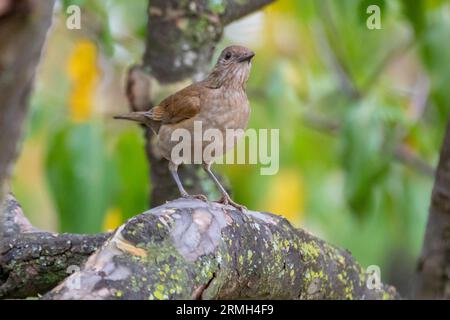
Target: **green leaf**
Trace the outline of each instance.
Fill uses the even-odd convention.
[[[63,0],[62,3],[64,11],[71,5],[84,6],[86,4],[86,0]]]
[[[351,110],[345,119],[342,134],[342,164],[345,171],[345,193],[349,206],[356,214],[361,215],[369,211],[371,206],[374,193],[378,184],[388,171],[390,161],[392,161],[390,154],[390,146],[393,142],[390,138],[389,129],[384,125],[379,116],[379,112],[374,112],[375,105],[368,103],[363,103],[351,106]]]
[[[148,209],[149,182],[148,171],[148,164],[144,149],[144,143],[141,130],[132,130],[124,132],[120,135],[115,145],[114,150],[115,169],[118,174],[118,180],[117,187],[115,191],[115,206],[119,207],[122,213],[124,218],[129,218],[142,212]]]
[[[441,12],[438,11],[429,16],[433,19],[422,38],[421,45],[421,57],[428,72],[431,82],[430,95],[438,114],[437,121],[440,121],[440,128],[445,128],[448,113],[450,110],[450,96],[448,86],[450,82],[450,65],[449,61],[450,51],[450,42],[442,39],[450,39],[450,23]],[[433,125],[437,124],[434,121]]]
[[[411,0],[402,0],[403,12],[410,22],[417,36],[421,35],[424,30],[426,18],[423,0],[409,1]]]
[[[61,231],[67,232],[90,233],[100,232],[106,210],[109,205],[111,195],[113,170],[106,154],[104,139],[101,128],[98,124],[93,123],[71,125],[60,130],[54,135],[50,143],[46,161],[46,170],[50,189],[56,204],[59,214]]]

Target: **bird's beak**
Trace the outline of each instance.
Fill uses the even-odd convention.
[[[255,56],[255,52],[251,51],[252,52],[247,53],[240,57],[238,61],[241,62],[247,61],[251,61],[251,59]]]

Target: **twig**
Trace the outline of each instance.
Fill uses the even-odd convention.
[[[420,173],[433,179],[435,173],[435,169],[429,164],[424,160],[414,153],[411,149],[404,145],[401,144],[394,148],[393,156],[400,162],[416,170]],[[341,126],[339,122],[328,119],[314,114],[309,113],[305,113],[302,117],[302,123],[306,125],[311,128],[323,133],[334,136],[339,132]]]

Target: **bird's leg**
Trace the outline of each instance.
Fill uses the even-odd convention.
[[[169,170],[179,190],[182,197],[185,198],[189,197],[189,195],[184,188],[182,184],[177,171],[179,166],[170,161],[169,164]]]
[[[189,195],[185,189],[184,188],[182,184],[177,171],[178,169],[178,165],[177,165],[171,161],[169,161],[169,170],[180,192],[181,196],[181,197],[186,198],[197,199],[205,201],[207,201],[207,197],[206,196],[201,194],[197,195]]]
[[[202,166],[209,176],[214,182],[219,189],[222,194],[222,198],[217,202],[227,205],[229,205],[228,204],[236,208],[242,212],[246,211],[247,209],[245,206],[238,204],[231,199],[231,198],[225,189],[216,177],[211,170],[211,164],[204,163]]]

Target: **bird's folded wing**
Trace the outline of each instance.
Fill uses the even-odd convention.
[[[161,106],[155,106],[147,112],[147,116],[151,119],[157,121],[163,121],[165,116],[166,112],[165,108]]]
[[[200,112],[201,106],[201,101],[200,96],[201,88],[196,84],[187,87],[168,97],[157,106],[152,109],[153,113],[153,119],[158,120],[166,124],[174,124],[193,117]]]

